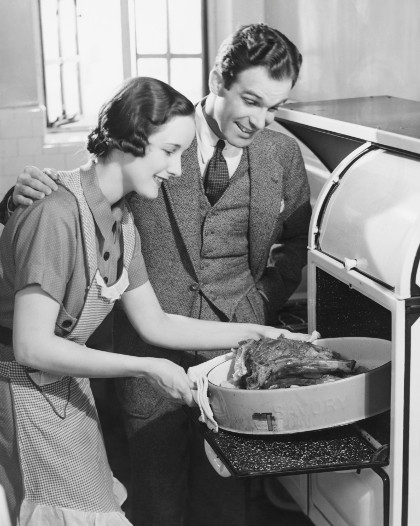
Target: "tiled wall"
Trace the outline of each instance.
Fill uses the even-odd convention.
[[[88,133],[46,133],[45,108],[41,107],[32,107],[0,109],[0,199],[2,199],[7,190],[15,183],[16,178],[26,165],[33,165],[41,168],[48,167],[64,170],[74,168],[86,162],[87,158],[84,140]]]

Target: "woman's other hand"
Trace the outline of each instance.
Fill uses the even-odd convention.
[[[150,358],[144,359],[148,361],[144,376],[151,384],[167,398],[171,398],[175,402],[185,403],[186,405],[193,406],[194,402],[191,389],[194,387],[194,383],[187,375],[183,368],[169,360],[161,358]]]
[[[36,167],[32,166],[26,166],[23,172],[18,176],[13,195],[13,202],[15,206],[21,205],[28,206],[34,202],[32,201],[41,199],[53,191],[57,189],[57,185],[55,181],[57,178],[57,171],[47,168],[42,171]]]

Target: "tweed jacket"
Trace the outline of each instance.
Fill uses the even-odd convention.
[[[250,269],[257,287],[268,300],[268,318],[272,317],[290,296],[300,282],[302,267],[306,264],[308,231],[311,212],[307,177],[299,147],[294,139],[272,130],[263,130],[256,136],[249,148],[250,197],[249,248]],[[148,201],[135,194],[131,194],[129,200],[140,235],[143,253],[151,282],[164,310],[168,312],[189,316],[200,287],[197,276],[200,263],[201,237],[201,223],[199,197],[200,187],[200,174],[197,156],[197,144],[195,140],[182,156],[182,176],[165,182],[157,200]],[[272,253],[272,266],[267,267],[271,246],[279,244]]]

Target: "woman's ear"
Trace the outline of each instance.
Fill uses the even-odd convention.
[[[223,77],[222,76],[216,69],[212,69],[209,76],[209,84],[210,92],[217,96],[219,96],[221,93],[224,87]]]

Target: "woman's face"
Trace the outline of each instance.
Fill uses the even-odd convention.
[[[126,153],[123,167],[124,181],[124,193],[134,191],[147,199],[156,199],[162,182],[172,177],[179,177],[181,173],[181,155],[190,146],[195,134],[195,124],[194,116],[176,116],[162,126],[149,137],[149,144],[146,148],[146,153],[144,157],[137,157]]]

